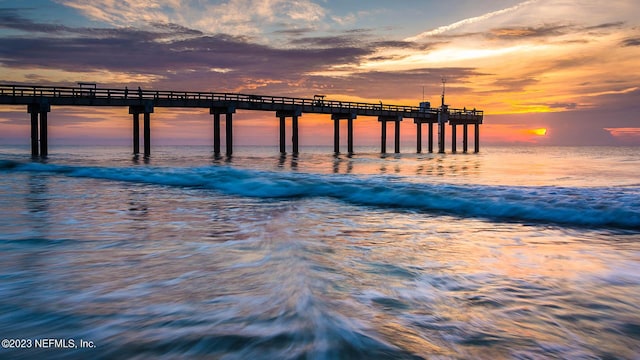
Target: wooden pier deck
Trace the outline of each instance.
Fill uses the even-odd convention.
[[[149,156],[151,152],[150,143],[151,122],[150,115],[156,107],[177,108],[206,108],[213,115],[214,129],[214,154],[220,154],[220,115],[225,114],[226,155],[231,155],[233,151],[233,114],[238,110],[271,111],[280,121],[280,152],[285,153],[285,121],[287,117],[292,118],[292,145],[294,154],[298,152],[298,118],[305,113],[328,114],[334,122],[334,152],[339,153],[339,120],[348,120],[348,152],[353,154],[353,120],[360,116],[378,117],[381,127],[381,152],[386,153],[386,122],[395,122],[395,152],[399,153],[400,122],[405,118],[412,118],[417,126],[417,151],[421,153],[422,139],[422,124],[429,125],[428,150],[433,152],[433,124],[438,124],[438,151],[444,153],[444,135],[446,122],[452,127],[452,152],[456,152],[456,126],[463,126],[463,152],[467,151],[468,125],[473,125],[475,132],[474,152],[479,152],[479,126],[483,121],[483,111],[448,108],[445,104],[439,108],[330,100],[320,96],[304,98],[232,93],[130,89],[99,88],[92,83],[80,83],[75,87],[58,87],[32,85],[0,84],[0,105],[25,105],[31,117],[31,147],[33,156],[48,156],[47,115],[53,106],[86,106],[128,107],[133,117],[133,153],[140,153],[139,144],[140,113],[143,117],[144,156]]]

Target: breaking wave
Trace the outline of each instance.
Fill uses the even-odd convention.
[[[72,177],[80,177],[183,187],[209,189],[230,195],[263,198],[298,198],[329,197],[352,204],[395,208],[431,212],[440,212],[460,216],[480,217],[510,221],[535,222],[594,227],[606,227],[640,229],[640,186],[608,187],[503,186],[433,184],[408,182],[386,176],[333,175],[251,170],[234,168],[229,166],[212,166],[188,168],[162,167],[94,167],[68,166],[38,163],[21,163],[8,160],[0,160],[0,170],[4,172],[33,172],[57,174]]]

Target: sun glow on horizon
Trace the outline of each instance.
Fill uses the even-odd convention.
[[[547,133],[547,129],[545,128],[540,128],[532,130],[531,129],[531,133],[540,136],[545,136]]]

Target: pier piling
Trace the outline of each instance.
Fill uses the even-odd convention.
[[[451,125],[452,131],[451,149],[452,153],[456,153],[457,151],[457,130],[456,132],[457,127],[456,124],[452,123]]]
[[[139,133],[139,113],[135,112],[137,113],[133,113],[133,154],[135,155],[139,154],[140,150],[139,141],[140,134]]]
[[[225,130],[226,144],[225,142],[226,148],[226,156],[231,156],[233,151],[233,128],[232,124],[233,120],[233,116],[232,113],[226,113],[225,118]]]
[[[479,152],[479,124],[477,123],[474,124],[475,128],[475,132],[474,137],[475,135],[474,148],[474,152],[477,153]]]
[[[334,122],[334,153],[336,154],[340,153],[340,120],[347,120],[347,148],[348,154],[353,154],[353,120],[358,116],[354,113],[334,113],[331,117]]]
[[[351,117],[347,119],[347,124],[348,134],[347,132],[348,152],[349,154],[353,154],[354,150],[353,149],[353,117]]]
[[[334,124],[334,153],[337,154],[340,152],[340,127],[339,118],[333,118]]]
[[[286,117],[280,114],[277,114],[277,117],[279,117],[279,145],[281,155],[286,153],[286,136],[285,132],[286,122]]]
[[[226,156],[231,156],[233,151],[233,113],[235,113],[235,107],[223,104],[219,105],[209,106],[210,114],[213,115],[214,151],[214,156],[219,156],[221,148],[220,133],[220,115],[225,113],[225,136]]]
[[[468,124],[466,123],[464,124],[463,125],[463,153],[467,153],[468,149]]]
[[[430,122],[428,124],[428,151],[429,153],[433,153],[433,124],[434,123]]]
[[[300,109],[294,109],[292,110],[288,110],[276,111],[276,115],[279,119],[279,145],[281,154],[286,154],[286,118],[291,116],[292,120],[291,123],[292,129],[291,134],[292,132],[291,140],[292,138],[292,152],[297,155],[299,151],[299,117],[302,113]]]
[[[39,154],[38,131],[38,112],[35,110],[30,110],[31,120],[31,150],[32,156],[38,156]]]
[[[220,152],[221,145],[220,138],[220,113],[215,113],[213,114],[214,118],[213,122],[214,148],[214,154],[219,156]]]
[[[395,133],[394,152],[396,153],[400,153],[400,122],[402,121],[400,117],[399,119],[395,121]]]
[[[417,139],[416,146],[416,151],[417,153],[421,153],[422,151],[422,124],[418,122],[416,122],[417,127],[416,130]]]
[[[292,150],[293,154],[298,154],[299,150],[299,137],[298,120],[298,116],[300,115],[295,114],[293,115],[292,116]]]
[[[40,114],[40,157],[44,157],[48,156],[48,126],[47,121],[48,123],[47,115],[48,117],[48,112],[41,109]]]
[[[144,130],[144,156],[149,158],[150,154],[150,113],[145,111],[144,116],[144,126],[143,124]]]
[[[129,106],[129,114],[133,114],[133,150],[134,154],[138,154],[140,149],[139,148],[139,115],[143,113],[143,134],[144,154],[145,158],[150,156],[150,127],[150,114],[154,112],[154,108],[152,103],[148,102],[141,105],[135,105]]]
[[[386,153],[386,132],[387,122],[392,121],[394,122],[394,152],[399,154],[400,150],[400,122],[404,119],[400,114],[396,116],[379,116],[378,120],[381,124],[381,134],[382,132],[381,141],[381,153]]]
[[[30,115],[31,129],[31,152],[33,157],[40,156],[44,157],[48,156],[48,113],[50,110],[50,105],[45,101],[41,100],[39,103],[35,103],[27,105],[27,110]]]
[[[428,127],[427,139],[428,145],[428,150],[430,153],[433,152],[433,123],[437,121],[438,114],[433,112],[426,112],[419,117],[414,117],[414,122],[416,125],[416,152],[421,154],[422,150],[423,139],[422,132],[422,125],[427,123]]]

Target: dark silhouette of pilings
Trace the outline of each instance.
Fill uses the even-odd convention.
[[[139,144],[140,133],[139,130],[139,115],[143,113],[143,133],[144,155],[145,157],[149,157],[151,152],[150,127],[150,114],[154,112],[154,106],[150,103],[139,105],[134,105],[129,107],[129,114],[133,114],[133,152],[135,156],[140,153]]]
[[[477,153],[479,152],[479,125],[480,124],[476,123],[474,125],[474,130],[475,130],[474,134],[475,138],[474,145],[474,152]]]
[[[445,126],[449,119],[449,114],[447,110],[443,104],[442,108],[438,114],[438,153],[445,153],[445,139],[446,135],[445,132],[446,127]]]
[[[400,150],[400,123],[403,119],[403,117],[399,115],[397,116],[379,116],[378,120],[381,124],[381,153],[386,153],[386,132],[387,122],[394,122],[394,152],[399,154]]]
[[[50,112],[50,105],[44,101],[39,103],[34,103],[27,106],[27,110],[30,115],[31,125],[31,152],[33,157],[40,156],[44,157],[48,156],[48,112]]]
[[[438,116],[436,113],[427,113],[423,116],[414,118],[414,122],[417,126],[416,131],[416,137],[417,135],[416,144],[416,152],[421,154],[422,150],[423,137],[422,134],[422,125],[427,123],[428,127],[428,132],[427,136],[428,142],[428,152],[433,153],[433,124],[437,122]]]
[[[210,112],[214,117],[213,125],[214,141],[214,155],[219,156],[220,154],[220,115],[225,113],[225,136],[226,156],[231,156],[233,152],[233,113],[235,113],[235,107],[231,106],[214,106],[210,108]]]
[[[133,115],[133,154],[135,155],[139,154],[140,150],[139,144],[140,144],[139,120],[139,113],[135,112],[131,115]]]
[[[463,152],[466,153],[468,152],[468,136],[469,138],[468,129],[468,125],[474,125],[474,152],[477,153],[479,152],[479,124],[477,123],[457,122],[451,121],[451,128],[452,132],[451,139],[451,149],[452,153],[457,153],[457,132],[456,130],[458,125],[462,125],[463,129],[462,142],[463,140]]]
[[[276,111],[276,115],[279,119],[279,146],[281,155],[286,153],[286,117],[292,117],[292,150],[293,154],[298,154],[299,150],[299,133],[298,118],[302,115],[302,111],[299,109],[293,109],[295,110]]]
[[[456,132],[457,127],[455,124],[451,124],[452,131],[451,134],[452,137],[451,148],[452,153],[456,153],[457,151],[457,130]]]
[[[354,154],[353,129],[353,120],[358,116],[354,113],[336,113],[331,115],[331,117],[334,122],[334,153],[340,153],[340,120],[347,120],[347,148],[348,154]]]
[[[463,152],[466,153],[467,153],[468,149],[468,124],[464,123],[466,124],[463,124]]]

